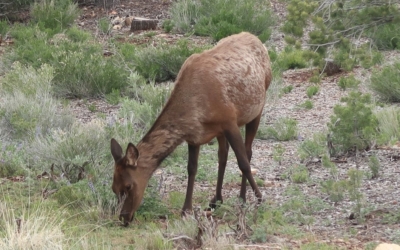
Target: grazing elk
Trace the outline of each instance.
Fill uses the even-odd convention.
[[[218,177],[215,197],[210,201],[210,206],[214,207],[217,201],[222,201],[221,189],[230,145],[235,153],[242,176],[240,197],[245,202],[246,190],[246,180],[248,180],[257,198],[261,202],[262,196],[249,168],[252,154],[252,143],[257,131],[265,102],[267,90],[271,81],[271,71],[270,62],[267,50],[258,38],[249,33],[244,32],[223,39],[213,48],[202,53],[190,56],[183,65],[177,77],[175,86],[168,101],[152,127],[136,147],[130,142],[124,155],[121,147],[115,139],[111,139],[111,152],[115,162],[112,189],[119,199],[125,196],[124,203],[120,214],[120,218],[126,227],[132,220],[135,212],[141,204],[145,189],[152,174],[166,157],[180,144],[185,141],[188,143],[188,181],[185,201],[182,209],[183,213],[192,209],[192,197],[197,166],[200,146],[217,137],[219,147],[218,152]],[[246,125],[245,141],[243,142],[239,127]]]

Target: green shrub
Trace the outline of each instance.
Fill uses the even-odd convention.
[[[11,21],[21,21],[21,10],[24,11],[29,9],[30,4],[34,2],[34,0],[1,0],[0,3],[0,11],[2,19],[7,19]]]
[[[98,44],[87,44],[83,43],[77,44],[66,41],[62,41],[59,46],[59,51],[53,53],[54,60],[54,66],[56,73],[54,80],[54,91],[57,96],[68,97],[80,97],[101,96],[110,93],[115,89],[124,89],[127,83],[128,72],[120,66],[115,57],[104,57],[102,54],[102,47]]]
[[[328,180],[321,182],[322,191],[328,194],[329,195],[329,199],[333,202],[339,202],[343,200],[345,196],[347,188],[347,183],[345,180],[337,181],[336,181],[332,179],[328,179]]]
[[[151,80],[155,80],[156,82],[167,81],[165,80],[175,79],[181,67],[186,59],[191,55],[202,51],[206,48],[198,47],[190,47],[187,40],[180,40],[176,45],[172,45],[165,43],[161,43],[161,45],[155,48],[150,46],[140,50],[136,50],[134,59],[137,72],[147,79]]]
[[[308,169],[304,166],[302,165],[298,165],[300,166],[295,166],[291,168],[290,178],[293,183],[303,183],[308,181],[309,177],[309,173]]]
[[[173,30],[174,26],[174,22],[172,20],[168,19],[166,20],[162,23],[162,27],[166,33],[170,33]]]
[[[379,171],[381,167],[380,161],[376,155],[373,155],[369,157],[369,160],[368,165],[371,172],[371,173],[370,177],[373,178],[373,179],[378,177],[379,175]]]
[[[367,94],[363,95],[359,92],[351,92],[348,96],[341,99],[341,101],[346,103],[346,105],[334,105],[334,114],[331,118],[331,120],[328,125],[330,136],[328,143],[332,144],[331,154],[338,154],[350,151],[351,150],[363,150],[371,146],[376,137],[376,131],[378,123],[376,117],[373,113],[371,107],[371,96]]]
[[[1,116],[0,123],[2,127],[1,133],[5,136],[10,138],[29,140],[36,136],[45,135],[49,133],[52,129],[65,128],[71,125],[73,120],[72,115],[68,110],[64,110],[60,111],[57,107],[61,104],[51,96],[51,80],[53,77],[53,70],[49,65],[44,65],[38,71],[30,67],[25,67],[17,63],[14,67],[4,78],[3,87],[5,91],[1,96],[2,100],[0,103],[0,112]]]
[[[30,65],[35,68],[39,68],[44,63],[50,63],[53,58],[52,54],[56,51],[56,48],[48,44],[48,34],[44,32],[39,30],[38,26],[32,26],[14,25],[13,29],[10,30],[10,35],[14,38],[15,44],[14,49],[8,53],[4,55],[7,66],[11,66],[13,62],[17,61],[24,65]]]
[[[58,129],[53,130],[49,135],[36,137],[31,144],[28,150],[28,154],[32,157],[32,169],[39,171],[48,171],[52,163],[56,169],[62,170],[67,176],[70,182],[77,182],[82,167],[86,173],[91,174],[96,177],[103,170],[101,164],[106,161],[110,160],[109,155],[108,148],[103,146],[110,141],[105,129],[105,122],[101,120],[94,120],[86,124],[81,124],[75,123],[70,128],[62,130]]]
[[[367,36],[371,38],[374,44],[381,50],[387,50],[400,49],[400,28],[398,24],[392,23],[386,23],[379,27],[376,27],[372,28],[367,32]]]
[[[71,26],[76,18],[79,16],[79,10],[77,5],[71,0],[41,0],[35,2],[32,6],[31,12],[32,20],[37,23],[41,30],[46,32],[51,35],[61,32],[65,30]]]
[[[93,200],[91,199],[92,195],[90,193],[89,188],[82,188],[82,183],[76,183],[78,184],[70,185],[65,185],[60,188],[53,196],[57,201],[60,205],[69,207],[74,208],[79,208],[81,209],[90,205],[93,205]]]
[[[301,107],[305,109],[309,109],[308,110],[313,108],[313,102],[310,100],[306,100],[305,102],[299,105]]]
[[[310,98],[318,93],[319,89],[319,87],[314,85],[313,86],[309,86],[306,91],[308,98]]]
[[[293,89],[293,85],[289,85],[287,86],[286,86],[282,88],[282,92],[283,94],[287,94],[291,92]]]
[[[5,35],[8,31],[10,28],[8,22],[5,20],[0,20],[0,36],[5,36]]]
[[[380,70],[376,70],[372,72],[371,79],[370,88],[376,93],[380,96],[380,98],[386,101],[395,102],[400,102],[400,73],[399,75],[400,67],[400,63],[398,62],[394,64],[387,66]]]
[[[108,34],[110,31],[112,27],[112,26],[109,19],[107,17],[103,17],[98,20],[98,24],[97,25],[101,33],[106,34]]]
[[[91,36],[87,33],[73,27],[64,33],[57,34],[52,37],[41,31],[37,27],[17,25],[11,32],[16,41],[14,50],[6,54],[6,64],[10,65],[16,61],[29,65],[36,69],[40,68],[42,64],[49,64],[54,67],[53,91],[57,96],[68,97],[81,97],[102,96],[112,92],[113,89],[119,89],[123,90],[127,83],[128,72],[115,57],[104,57],[102,45],[91,40]]]
[[[304,52],[302,50],[298,50],[288,47],[286,47],[284,51],[278,55],[278,57],[276,61],[276,63],[282,71],[289,69],[303,68],[307,67],[307,61],[304,56]]]
[[[137,74],[133,73],[129,78],[130,84],[130,89],[131,93],[135,93],[134,99],[124,99],[121,103],[120,114],[124,117],[128,116],[133,115],[136,125],[141,128],[145,129],[149,129],[156,119],[167,100],[170,94],[170,89],[162,85],[157,85],[153,83],[149,83],[147,84],[142,82]]]
[[[380,110],[375,112],[378,122],[378,128],[379,132],[378,139],[378,144],[380,145],[389,144],[397,142],[400,138],[400,112],[399,108],[391,106],[393,107],[386,107]]]
[[[357,88],[358,84],[359,86],[360,81],[355,78],[353,74],[350,75],[346,77],[341,77],[339,80],[338,85],[342,90],[346,90],[348,88]]]
[[[23,148],[24,144],[22,143],[15,144],[5,141],[3,137],[0,143],[1,150],[0,153],[0,178],[14,176],[18,175],[22,175],[26,176],[29,172],[25,165],[26,164],[25,159],[25,151]]]
[[[326,135],[325,135],[321,133],[314,133],[312,139],[307,139],[302,142],[299,146],[298,151],[300,158],[300,159],[304,160],[308,158],[317,158],[321,157],[325,152],[326,154]]]
[[[274,145],[273,152],[273,160],[277,162],[280,166],[283,158],[283,155],[286,150],[282,145],[283,144],[279,144],[275,146]]]
[[[273,16],[264,1],[258,0],[244,1],[246,0],[218,0],[192,1],[182,0],[173,4],[171,8],[171,16],[177,30],[181,32],[188,32],[194,29],[195,34],[205,36],[210,36],[217,41],[227,36],[238,33],[242,31],[247,31],[256,35],[264,42],[269,38],[271,32],[269,28],[274,24]]]
[[[185,33],[189,32],[193,30],[193,26],[197,21],[200,15],[199,11],[200,5],[199,1],[185,0],[180,0],[178,1],[174,1],[170,9],[171,23],[173,23],[176,31]]]
[[[68,39],[72,41],[72,42],[79,43],[85,42],[91,40],[92,36],[89,32],[83,30],[78,28],[77,26],[72,26],[72,27],[68,29],[65,33],[67,35]]]
[[[294,139],[297,137],[297,121],[293,119],[289,118],[280,118],[271,126],[267,127],[264,133],[266,134],[261,137],[267,138],[271,138],[275,139],[279,141],[286,141]]]

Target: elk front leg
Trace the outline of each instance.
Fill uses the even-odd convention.
[[[218,201],[222,203],[223,199],[222,198],[222,188],[224,176],[225,171],[227,162],[229,147],[228,141],[226,139],[224,135],[217,137],[219,147],[218,150],[218,176],[216,190],[216,194],[210,202],[209,207],[212,208],[216,208],[217,203]]]
[[[198,146],[188,145],[188,163],[187,167],[188,175],[188,180],[186,196],[184,204],[182,210],[182,215],[184,215],[188,212],[192,211],[192,198],[194,186],[195,178],[197,172],[198,162],[198,158],[200,147],[201,146]]]

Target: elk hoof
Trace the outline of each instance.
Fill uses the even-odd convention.
[[[223,202],[223,200],[222,199],[218,200],[217,199],[214,195],[214,198],[210,201],[209,206],[210,209],[215,209],[220,206]]]

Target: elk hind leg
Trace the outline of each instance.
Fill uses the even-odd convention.
[[[224,131],[226,138],[234,151],[238,162],[239,167],[242,173],[242,182],[240,194],[240,197],[245,203],[246,199],[246,179],[249,181],[250,185],[255,193],[256,197],[261,201],[262,196],[256,183],[252,175],[249,161],[245,145],[242,138],[239,127],[235,124],[230,124]]]

